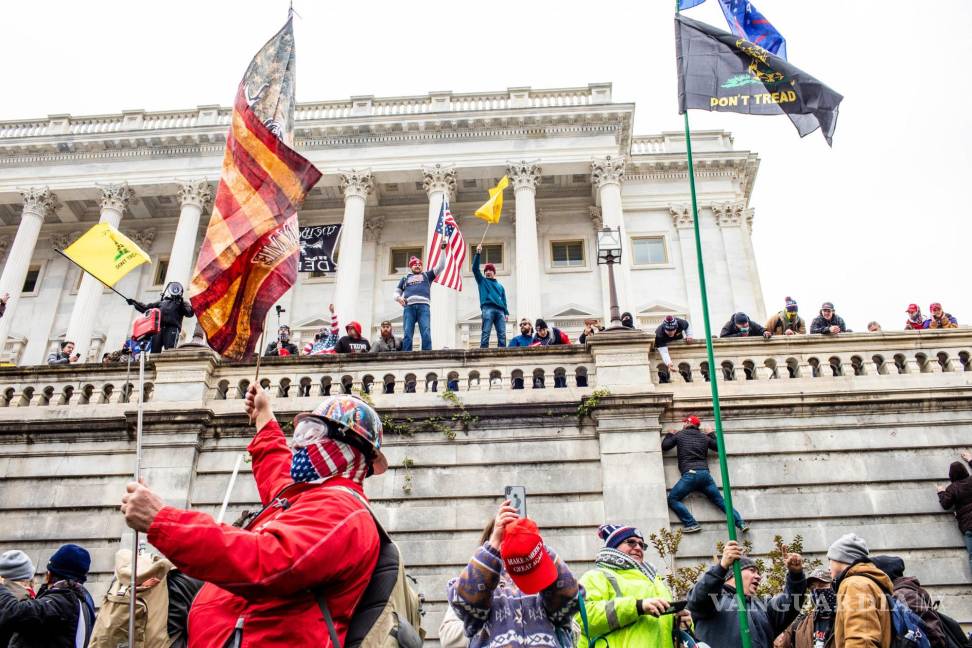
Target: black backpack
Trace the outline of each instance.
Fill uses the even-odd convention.
[[[938,617],[942,630],[945,635],[947,648],[972,648],[972,642],[962,629],[960,625],[956,620],[936,609],[934,612]]]

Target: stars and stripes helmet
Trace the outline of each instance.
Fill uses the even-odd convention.
[[[317,419],[328,424],[329,436],[350,444],[367,454],[371,462],[373,474],[380,474],[386,471],[388,466],[387,460],[381,450],[383,438],[383,427],[378,413],[369,405],[355,396],[343,394],[325,398],[314,410],[297,414],[294,419],[295,432],[300,421],[309,418]]]

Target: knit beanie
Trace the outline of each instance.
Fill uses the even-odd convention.
[[[546,321],[538,318],[535,323],[535,328],[538,329],[542,328],[547,329],[548,327]]]
[[[678,329],[678,324],[675,317],[671,315],[667,315],[663,322],[663,326],[664,330],[672,331]]]
[[[951,464],[949,470],[949,481],[954,482],[970,477],[969,472],[965,465],[961,462],[956,461]]]
[[[636,537],[644,541],[644,536],[636,527],[608,524],[604,524],[599,527],[598,532],[598,536],[605,541],[605,546],[612,549],[615,549],[631,537]]]
[[[486,263],[484,266],[484,272],[488,272],[492,271],[494,274],[496,271],[495,264],[491,263]]]
[[[791,298],[788,295],[785,299],[785,310],[788,312],[798,312],[798,305],[796,301]]]
[[[871,562],[885,573],[893,581],[904,576],[905,563],[901,557],[885,555],[871,556]]]
[[[35,569],[34,565],[28,555],[22,551],[18,550],[10,550],[0,555],[0,577],[15,581],[30,580],[34,575]]]
[[[90,553],[85,549],[75,544],[65,544],[60,547],[51,557],[47,565],[47,571],[64,578],[83,583],[86,579],[90,566]]]
[[[831,545],[827,553],[828,559],[847,564],[851,564],[860,559],[868,557],[869,553],[866,541],[859,536],[853,533],[849,533],[842,536]]]
[[[748,556],[744,555],[737,560],[741,571],[749,569],[757,570],[757,566],[754,560]],[[725,575],[724,580],[727,580],[734,577],[734,569],[730,568]]]
[[[416,265],[417,265],[421,264],[421,260],[417,257],[415,256],[411,256],[408,262],[408,267],[411,268]]]

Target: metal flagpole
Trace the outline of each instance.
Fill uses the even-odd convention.
[[[139,386],[136,431],[136,455],[134,475],[136,484],[140,481],[141,475],[142,444],[144,391],[145,359],[147,352],[140,348],[139,357]],[[129,646],[135,646],[135,632],[137,577],[137,572],[139,541],[139,534],[137,530],[133,530],[129,611]]]
[[[684,119],[688,172],[693,217],[694,233],[708,365],[709,369],[709,380],[712,399],[715,431],[718,444],[718,454],[725,504],[725,512],[729,539],[734,542],[737,538],[730,480],[726,455],[718,390],[717,369],[715,364],[702,250],[695,178],[688,111],[687,107],[683,113]],[[751,639],[741,569],[738,560],[733,564],[741,643],[743,648],[751,648]],[[679,0],[675,0],[676,4],[676,14],[679,14]]]
[[[222,523],[229,503],[230,497],[234,487],[243,458],[243,453],[238,454],[230,480],[223,499],[219,514],[216,520],[218,524]]]

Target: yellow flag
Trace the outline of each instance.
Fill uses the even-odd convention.
[[[61,252],[70,260],[108,286],[112,287],[129,272],[143,263],[150,262],[149,255],[128,238],[107,223],[101,221]]]
[[[509,183],[508,176],[503,176],[496,186],[488,190],[489,194],[489,198],[487,202],[475,212],[475,216],[491,224],[495,224],[499,222],[501,217],[503,202],[503,192]]]

